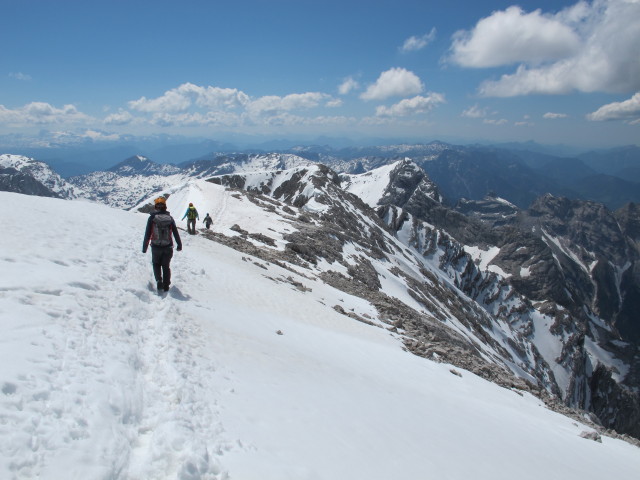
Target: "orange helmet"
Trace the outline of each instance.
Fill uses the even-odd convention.
[[[166,201],[164,197],[159,197],[155,199],[154,203],[155,205],[162,204],[166,204]]]

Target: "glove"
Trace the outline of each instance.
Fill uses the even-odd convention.
[[[182,245],[181,245],[177,247],[177,251],[182,251]]]
[[[148,248],[143,248],[142,251],[142,253],[146,253],[147,249]]]

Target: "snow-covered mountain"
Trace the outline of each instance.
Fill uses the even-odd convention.
[[[84,175],[70,178],[69,181],[86,192],[84,198],[102,203],[116,208],[129,209],[136,205],[153,194],[160,194],[166,189],[177,184],[182,184],[188,180],[189,176],[182,173],[175,173],[170,175],[137,173],[126,170],[124,174],[119,171],[98,171]]]
[[[452,364],[422,358],[407,351],[407,332],[413,321],[401,305],[413,302],[417,308],[430,292],[415,289],[412,297],[404,288],[414,264],[410,252],[392,237],[376,235],[378,221],[357,207],[358,199],[339,189],[330,172],[296,170],[271,182],[282,195],[248,194],[198,179],[174,190],[167,203],[174,215],[193,202],[215,219],[212,231],[190,236],[183,233],[184,249],[173,256],[173,289],[164,297],[154,292],[149,255],[140,252],[146,216],[84,201],[68,201],[0,192],[2,222],[13,228],[0,238],[0,262],[4,274],[0,279],[0,322],[3,328],[0,352],[0,469],[2,478],[79,479],[332,479],[370,480],[394,478],[505,478],[536,479],[634,478],[640,468],[640,448],[598,432],[586,417],[568,418],[549,409],[524,389],[502,388]],[[330,213],[341,213],[338,221],[355,220],[372,236],[365,245],[351,227],[340,252],[336,242],[333,262],[299,237],[302,226],[317,232]],[[366,298],[357,288],[377,280],[399,297]],[[36,234],[20,215],[27,208],[42,231],[56,231],[56,242]],[[423,314],[425,318],[453,311],[454,293]],[[301,191],[293,188],[294,177],[315,186]],[[324,265],[333,269],[330,282],[317,275]],[[497,356],[479,345],[479,359]],[[337,287],[350,277],[351,294]],[[454,323],[454,318],[434,319],[434,325]],[[372,270],[356,272],[367,258]],[[339,196],[334,200],[325,197],[327,190]],[[337,227],[323,242],[341,233]],[[367,256],[377,247],[379,258]]]
[[[640,251],[636,226],[640,223],[640,216],[632,204],[620,213],[609,212],[602,204],[569,200],[548,195],[540,198],[529,210],[520,212],[514,205],[496,197],[480,202],[465,202],[467,217],[441,204],[437,188],[420,168],[408,160],[361,175],[346,178],[348,190],[368,192],[367,203],[378,208],[378,213],[402,241],[435,262],[459,288],[492,316],[490,331],[504,330],[510,338],[519,338],[512,355],[523,360],[538,382],[568,405],[593,411],[608,426],[640,436],[638,346],[640,335],[636,306],[640,300]]]
[[[151,195],[157,195],[176,185],[181,185],[194,178],[203,178],[224,173],[281,170],[301,165],[311,165],[312,162],[290,154],[258,154],[246,155],[214,155],[210,158],[205,158],[183,164],[179,166],[156,163],[143,156],[135,156],[124,161],[106,171],[100,171],[70,178],[69,181],[86,192],[85,197],[118,208],[128,209],[132,208]]]
[[[141,175],[145,176],[158,175],[162,175],[167,176],[181,173],[181,169],[176,166],[168,164],[160,164],[153,162],[146,157],[140,155],[136,155],[127,159],[111,168],[107,171],[116,173],[122,176],[128,176]]]
[[[268,154],[214,154],[192,161],[181,164],[179,166],[191,176],[195,176],[199,178],[205,178],[209,176],[239,172],[273,171],[290,169],[295,167],[312,165],[314,162],[293,154],[270,153]]]
[[[80,189],[64,180],[47,165],[32,158],[19,155],[3,154],[0,157],[0,191],[9,191],[31,195],[46,196],[60,198],[76,198],[85,194]]]

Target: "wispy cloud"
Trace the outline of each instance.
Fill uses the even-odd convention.
[[[10,74],[9,72],[9,77],[17,80],[24,81],[31,81],[32,77],[30,75],[20,72],[11,72]]]
[[[543,118],[548,119],[556,119],[567,118],[568,116],[569,115],[562,113],[558,113],[548,112],[543,115]]]
[[[383,100],[390,97],[405,97],[418,94],[422,92],[424,87],[419,77],[412,72],[402,68],[392,68],[392,69],[382,72],[376,82],[370,85],[367,89],[360,97],[365,100]]]
[[[640,92],[638,92],[629,99],[621,102],[616,102],[605,105],[599,108],[598,110],[587,115],[587,119],[594,121],[623,120],[633,124],[640,124]]]
[[[473,118],[481,118],[486,117],[487,113],[487,109],[485,108],[481,108],[476,104],[463,111],[461,114],[462,117]]]
[[[481,84],[478,92],[483,96],[506,97],[535,94],[565,94],[573,91],[592,92],[634,92],[640,90],[640,57],[637,53],[639,47],[640,29],[640,0],[595,0],[590,3],[582,1],[555,14],[545,14],[538,10],[528,13],[515,6],[494,13],[489,17],[481,19],[472,30],[455,33],[448,60],[463,67],[482,68],[517,65],[515,72]]]
[[[320,105],[322,101],[328,100],[330,96],[326,94],[317,92],[310,92],[301,94],[291,94],[284,96],[264,96],[248,103],[247,110],[250,114],[259,115],[297,110],[314,108]]]
[[[420,50],[424,48],[429,44],[435,40],[436,36],[436,28],[434,27],[430,32],[421,36],[412,36],[407,39],[400,48],[400,52],[406,53]]]
[[[348,77],[338,86],[338,91],[340,95],[347,95],[352,91],[360,88],[359,83],[352,77]]]
[[[105,125],[126,125],[131,123],[134,119],[133,115],[129,112],[121,109],[116,113],[109,114],[104,120]]]
[[[508,120],[503,118],[504,119],[484,119],[483,122],[485,124],[494,125],[501,126],[499,125],[504,125],[508,123]]]

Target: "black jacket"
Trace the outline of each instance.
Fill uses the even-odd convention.
[[[162,211],[155,211],[150,214],[148,220],[145,232],[142,251],[146,253],[150,242],[153,229],[153,220],[154,216],[161,213],[165,213],[170,215],[168,211],[164,210]],[[173,235],[177,244],[178,250],[182,250],[182,244],[177,227],[175,221],[172,217],[172,222],[171,227]],[[170,248],[174,247],[172,243],[169,247]]]

